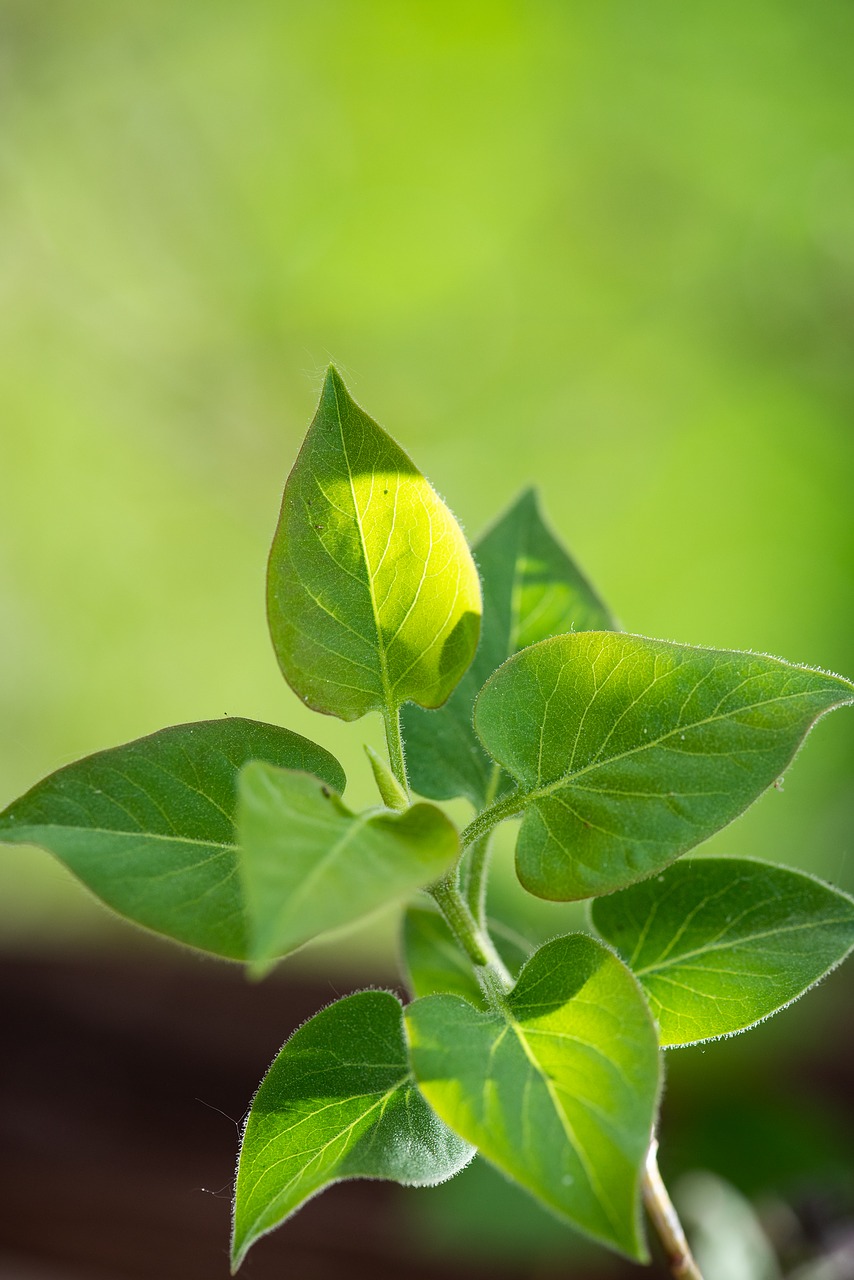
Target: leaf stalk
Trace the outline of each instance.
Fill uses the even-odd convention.
[[[458,888],[455,873],[431,886],[430,892],[440,909],[450,929],[472,964],[479,983],[490,1003],[495,1003],[513,986],[513,979],[503,963],[487,933],[479,926]]]
[[[386,705],[383,709],[383,716],[389,760],[392,771],[398,783],[408,797],[410,793],[405,758],[405,753],[401,726],[400,707],[393,707]]]
[[[486,893],[491,833],[487,832],[476,841],[470,848],[465,884],[465,897],[470,910],[475,920],[481,929],[486,928]]]
[[[674,1280],[704,1280],[692,1254],[682,1226],[660,1174],[657,1163],[658,1141],[653,1136],[647,1154],[642,1181],[642,1192],[644,1204],[651,1222],[664,1248]]]
[[[488,834],[502,821],[520,812],[524,807],[526,796],[519,792],[515,792],[499,800],[482,811],[461,833],[461,843],[464,850]]]

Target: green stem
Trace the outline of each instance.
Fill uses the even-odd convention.
[[[692,1254],[683,1229],[662,1179],[657,1164],[658,1141],[653,1137],[647,1155],[642,1182],[643,1199],[648,1215],[665,1250],[672,1275],[678,1280],[704,1280]]]
[[[487,832],[472,844],[466,864],[465,893],[466,899],[474,916],[481,928],[487,929],[486,905],[487,879],[489,860],[490,832]],[[497,764],[493,766],[485,797],[485,808],[489,808],[493,803],[501,781],[502,769]]]
[[[499,823],[505,819],[519,813],[524,807],[526,797],[518,792],[514,792],[485,809],[461,832],[461,842],[464,849],[472,845],[490,832]]]
[[[385,706],[383,710],[383,715],[386,739],[391,769],[396,779],[408,797],[409,793],[409,788],[400,718],[400,708]]]
[[[440,909],[453,934],[473,965],[478,981],[492,1003],[513,986],[513,980],[497,953],[487,933],[481,929],[459,891],[454,874],[430,887],[430,892]]]
[[[491,834],[488,832],[476,841],[470,848],[466,884],[466,899],[473,917],[481,928],[485,928],[487,875]]]

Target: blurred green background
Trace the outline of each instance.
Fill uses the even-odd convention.
[[[344,759],[355,803],[371,797],[361,740],[379,741],[379,725],[345,726],[305,711],[281,680],[265,631],[262,577],[284,479],[311,416],[326,362],[336,361],[358,399],[408,448],[474,536],[526,482],[539,482],[550,518],[629,630],[701,644],[746,647],[853,674],[854,286],[854,9],[845,2],[595,3],[413,3],[276,0],[109,3],[104,0],[3,0],[0,4],[0,432],[1,802],[75,757],[179,721],[238,714],[285,723],[318,739]],[[819,726],[789,780],[713,843],[719,851],[774,857],[854,890],[854,716],[840,713]],[[10,849],[0,859],[0,914],[7,943],[37,947],[109,929],[107,916],[42,852]],[[389,931],[366,942],[389,960]]]
[[[263,575],[283,483],[311,416],[326,362],[337,362],[357,399],[398,438],[447,499],[473,537],[528,482],[539,482],[551,520],[629,630],[694,643],[755,649],[854,675],[854,360],[854,9],[848,0],[719,0],[715,5],[623,0],[392,3],[381,0],[145,0],[0,0],[0,805],[61,764],[175,722],[239,714],[291,725],[342,757],[356,805],[372,798],[361,741],[380,742],[379,724],[345,725],[310,714],[282,682],[265,630]],[[837,1113],[800,1107],[796,1136],[787,1096],[756,1105],[790,1046],[839,1030],[851,973],[751,1038],[669,1057],[676,1168],[705,1163],[753,1190],[807,1170],[838,1185],[843,1133]],[[820,724],[781,792],[772,791],[709,848],[776,859],[854,890],[854,715],[843,712]],[[45,852],[8,847],[0,857],[0,939],[20,951],[135,942]],[[477,1200],[483,1248],[528,1250],[523,1216],[511,1223],[497,1182],[484,1192],[476,1171],[424,1201],[428,1237],[471,1237]],[[390,973],[394,925],[389,921],[290,961]],[[679,1101],[698,1084],[709,1105],[686,1120]],[[511,832],[498,858],[508,885]]]

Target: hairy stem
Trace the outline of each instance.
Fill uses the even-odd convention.
[[[703,1280],[701,1273],[693,1257],[683,1229],[660,1174],[657,1163],[658,1141],[653,1137],[648,1151],[642,1181],[642,1194],[647,1213],[665,1250],[672,1274],[678,1280]]]
[[[491,833],[487,832],[474,843],[470,848],[465,891],[465,897],[472,915],[481,928],[485,928],[487,876]]]
[[[489,999],[494,1000],[512,987],[512,978],[498,955],[492,942],[487,933],[481,929],[460,892],[454,874],[432,886],[430,892],[440,909],[453,934],[473,965],[479,983]]]
[[[486,896],[491,832],[487,832],[474,842],[471,847],[465,873],[465,896],[473,915],[481,928],[486,929]],[[492,805],[501,782],[502,770],[497,764],[493,766],[485,797],[485,805],[487,809]]]
[[[524,797],[515,792],[501,799],[482,811],[461,833],[461,842],[464,849],[469,847],[486,835],[503,820],[520,812],[524,806]]]
[[[409,788],[400,718],[400,708],[385,706],[383,710],[384,726],[390,766],[393,774],[407,796],[409,795]]]

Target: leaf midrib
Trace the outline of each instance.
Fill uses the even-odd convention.
[[[55,831],[89,835],[94,834],[112,836],[133,837],[145,840],[171,842],[207,848],[217,849],[223,852],[237,852],[237,845],[219,841],[214,841],[136,830],[116,829],[58,823],[45,823],[37,824],[27,823],[18,827],[16,831]],[[17,839],[13,841],[3,840],[3,829],[0,827],[0,843],[21,843]],[[39,844],[38,840],[34,839],[25,843]]]
[[[344,432],[337,387],[333,379],[332,386],[342,451],[347,471],[348,480],[362,555],[365,566],[367,584],[376,637],[376,647],[380,668],[380,676],[385,705],[390,711],[394,710],[388,671],[387,655],[383,640],[372,572],[362,525],[362,520],[356,496],[352,470]]]
[[[614,1231],[616,1239],[621,1239],[621,1223],[607,1199],[590,1163],[587,1153],[577,1136],[557,1097],[553,1082],[544,1070],[527,1040],[523,1026],[512,1015],[509,1010],[505,1010],[504,1017],[516,1036],[529,1063],[535,1070],[545,1086],[566,1138],[575,1152],[595,1197]],[[553,1034],[546,1030],[541,1033],[547,1035]]]
[[[294,915],[296,907],[310,894],[318,880],[335,864],[358,836],[369,827],[372,819],[364,815],[353,815],[351,821],[332,846],[314,865],[311,870],[301,881],[288,900],[278,922],[280,926]]]

